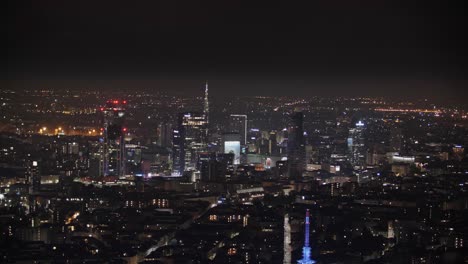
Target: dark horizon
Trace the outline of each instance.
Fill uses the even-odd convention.
[[[337,81],[333,82],[317,81],[306,83],[301,80],[264,80],[260,81],[244,80],[207,79],[210,89],[210,96],[220,99],[235,96],[243,97],[268,96],[276,97],[280,96],[293,98],[298,97],[311,98],[315,97],[332,98],[347,97],[351,98],[368,97],[377,97],[390,100],[411,101],[421,101],[427,99],[430,103],[443,104],[454,104],[466,106],[466,99],[461,91],[457,91],[456,87],[452,83],[440,81],[435,83],[424,80],[409,80],[405,82],[389,81],[382,82],[374,81],[349,82]],[[43,89],[58,90],[82,90],[106,92],[126,92],[141,91],[166,93],[171,95],[192,96],[202,96],[205,80],[195,78],[186,80],[163,79],[157,80],[30,80],[0,81],[0,86],[18,91]]]
[[[202,3],[184,3],[169,1],[155,1],[144,3],[131,3],[116,1],[111,3],[83,1],[76,3],[26,1],[10,5],[7,27],[8,45],[8,56],[1,78],[7,88],[35,88],[47,82],[59,90],[71,86],[84,89],[100,89],[114,85],[114,89],[150,88],[176,90],[182,93],[196,94],[206,79],[212,84],[213,94],[230,95],[351,96],[376,96],[410,98],[426,97],[433,100],[462,103],[467,96],[466,40],[464,36],[466,20],[461,7],[454,3],[425,2],[421,4],[398,3],[394,1],[362,1],[356,4],[343,1],[317,1],[308,5],[285,3],[281,5],[273,4],[209,1]]]

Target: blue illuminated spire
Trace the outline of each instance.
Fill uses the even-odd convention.
[[[302,250],[303,255],[302,259],[298,260],[298,264],[311,264],[315,263],[315,261],[311,259],[311,249],[309,244],[309,240],[310,220],[310,214],[308,208],[306,212],[305,223],[305,235],[304,246]]]

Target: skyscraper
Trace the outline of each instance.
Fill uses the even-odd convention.
[[[206,124],[206,137],[208,136],[208,132],[209,118],[209,104],[208,87],[208,82],[206,82],[205,85],[205,93],[204,100],[203,113],[205,118]]]
[[[29,194],[34,194],[40,191],[40,186],[41,176],[39,170],[38,162],[37,161],[29,160],[26,165],[26,173],[25,173],[27,184],[29,184]]]
[[[205,83],[205,92],[203,108],[203,113],[195,112],[187,112],[179,114],[176,127],[172,132],[173,136],[173,156],[172,154],[173,163],[172,170],[174,174],[181,175],[186,171],[196,170],[199,154],[207,150],[208,135],[209,111],[208,82]]]
[[[218,168],[220,164],[216,160],[214,153],[206,153],[201,155],[200,159],[201,159],[199,168],[200,172],[200,180],[203,181],[215,181],[218,175]]]
[[[290,124],[288,128],[288,143],[287,147],[288,153],[288,175],[290,179],[294,179],[296,180],[301,179],[302,173],[305,169],[305,147],[303,125],[303,114],[300,110],[296,109],[294,113],[292,114]]]
[[[303,256],[302,259],[298,260],[298,264],[311,264],[315,263],[315,261],[311,259],[311,250],[309,241],[310,223],[310,213],[308,209],[307,209],[306,213],[305,222],[304,241],[304,245],[302,249]]]
[[[365,164],[365,158],[366,156],[364,140],[364,134],[365,124],[360,121],[354,125],[356,127],[349,129],[349,135],[347,140],[348,150],[348,157],[349,161],[353,167],[362,168]]]
[[[171,124],[165,123],[163,123],[158,125],[157,134],[158,132],[158,137],[157,141],[158,145],[159,145],[166,148],[171,147],[172,143],[172,136],[173,130]]]
[[[177,128],[173,130],[172,137],[173,135],[173,140],[172,147],[173,145],[172,160],[172,172],[177,175],[182,175],[183,173],[185,168],[185,164],[184,159],[185,158],[184,151],[184,139],[182,134],[183,130],[180,130],[182,125],[178,124]]]
[[[241,145],[244,146],[247,144],[247,115],[230,114],[229,126],[229,130],[231,130],[226,132],[232,132],[239,133],[241,136]]]
[[[197,162],[198,156],[200,153],[206,150],[206,130],[207,122],[204,114],[202,114],[195,112],[187,112],[179,114],[177,129],[173,129],[173,172],[181,175],[184,171],[195,170]]]
[[[28,204],[29,212],[35,212],[37,208],[36,197],[37,195],[40,191],[41,177],[39,169],[38,162],[36,161],[31,160],[27,160],[26,165],[26,169],[25,174],[26,182],[29,186],[28,194]]]
[[[395,124],[391,127],[390,132],[390,137],[389,141],[390,145],[390,151],[395,152],[400,152],[402,148],[402,140],[403,138],[402,131],[401,127],[397,124]]]
[[[101,108],[103,115],[104,142],[103,143],[104,153],[103,158],[104,160],[103,165],[103,176],[120,176],[125,175],[125,147],[124,136],[126,129],[124,126],[125,114],[125,110],[127,102],[126,100],[107,100],[105,107]]]

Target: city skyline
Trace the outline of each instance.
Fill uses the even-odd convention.
[[[464,5],[451,1],[429,1],[419,2],[375,0],[319,0],[304,2],[154,0],[150,1],[27,1],[8,1],[5,28],[7,55],[0,68],[0,263],[253,264],[342,264],[351,263],[376,264],[468,264],[468,96],[467,31]]]
[[[133,263],[247,263],[326,263],[350,260],[359,263],[404,263],[409,259],[414,262],[461,263],[465,258],[466,232],[463,225],[466,211],[467,129],[468,111],[454,105],[438,105],[423,99],[416,101],[367,97],[303,98],[283,96],[240,96],[213,98],[204,81],[195,96],[137,90],[125,91],[56,90],[0,91],[2,115],[0,121],[0,255],[7,262],[58,259],[68,261],[93,260],[99,262],[121,260]]]
[[[411,81],[403,85],[395,82],[388,82],[383,85],[373,84],[369,81],[364,82],[363,86],[347,84],[339,85],[341,91],[337,92],[331,83],[327,83],[313,85],[313,89],[299,91],[285,81],[264,80],[265,87],[260,89],[256,82],[220,81],[215,79],[210,81],[211,85],[210,95],[213,100],[223,100],[232,96],[241,97],[264,97],[305,98],[309,99],[318,98],[362,98],[366,97],[375,98],[381,98],[391,101],[426,101],[441,105],[449,105],[454,104],[463,108],[468,107],[464,96],[460,91],[452,90],[450,85],[446,86],[438,82],[432,83],[428,81],[420,80]],[[124,93],[128,91],[135,90],[179,96],[200,96],[200,90],[204,89],[204,79],[183,80],[85,80],[18,80],[0,81],[0,85],[6,89],[18,92],[36,90],[49,90],[59,92],[70,92],[83,90],[92,92],[97,91],[103,93],[114,90]],[[391,87],[398,87],[402,89],[406,89],[406,93],[396,91]],[[364,90],[368,87],[380,87],[370,92]],[[420,89],[414,90],[410,89],[416,86]],[[284,90],[288,90],[289,94],[284,94]],[[428,91],[423,87],[429,87]],[[296,80],[292,83],[300,82]]]

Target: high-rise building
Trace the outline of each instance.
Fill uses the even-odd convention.
[[[179,124],[177,129],[174,129],[172,134],[173,138],[173,142],[172,163],[172,170],[174,174],[181,175],[183,174],[185,167],[184,156],[185,158],[184,151],[184,141],[182,133],[183,131],[178,129],[182,128],[180,124]]]
[[[125,110],[127,102],[126,100],[107,100],[105,107],[101,108],[103,115],[103,129],[104,138],[103,147],[104,149],[103,176],[120,176],[125,175],[125,145],[124,138],[126,130],[124,126],[125,114]]]
[[[227,132],[232,132],[239,133],[241,137],[241,145],[244,146],[247,144],[247,115],[242,115],[232,114],[230,115],[229,126],[229,131]]]
[[[201,163],[200,174],[201,175],[200,180],[203,181],[213,181],[217,180],[218,174],[218,169],[219,165],[217,161],[215,160],[209,159],[211,160],[205,160]]]
[[[309,238],[310,230],[310,213],[308,209],[307,208],[305,219],[304,241],[304,245],[302,249],[302,253],[303,255],[302,259],[298,260],[298,264],[311,264],[315,263],[315,261],[311,259],[311,250]]]
[[[349,135],[347,140],[348,150],[348,157],[349,161],[353,167],[361,168],[365,165],[366,157],[366,153],[364,141],[364,134],[365,124],[361,121],[357,122],[354,128],[349,129]]]
[[[391,126],[390,135],[390,140],[389,138],[390,144],[390,151],[393,152],[401,152],[402,146],[402,139],[403,141],[402,131],[401,127],[400,127],[396,125],[392,127]]]
[[[192,171],[197,170],[198,160],[200,153],[205,152],[207,148],[209,125],[209,106],[208,83],[207,81],[205,84],[205,91],[203,109],[203,113],[195,112],[190,112],[180,113],[177,122],[176,128],[172,130],[173,146],[173,154],[172,158],[173,164],[172,169],[174,174],[181,175],[186,171]]]
[[[305,146],[303,126],[303,113],[296,109],[294,113],[292,114],[290,123],[288,129],[288,143],[287,147],[288,153],[288,174],[289,178],[297,180],[301,179],[303,171],[305,170]]]
[[[103,170],[103,160],[99,157],[102,157],[98,154],[94,154],[89,158],[89,162],[88,175],[93,178],[97,178],[102,176]]]
[[[41,177],[39,170],[39,168],[38,161],[28,160],[26,166],[26,180],[28,185],[29,183],[29,194],[31,194],[36,193],[40,191]]]
[[[269,147],[268,153],[269,151],[269,155],[279,155],[279,151],[277,141],[277,131],[270,131],[269,136],[268,149]]]
[[[198,159],[198,155],[202,152],[206,151],[206,132],[207,122],[204,114],[193,112],[179,113],[177,128],[173,130],[173,172],[181,175],[185,171],[195,170]]]
[[[142,150],[141,146],[138,144],[128,144],[128,142],[125,146],[125,152],[126,172],[132,175],[140,174],[141,172]]]
[[[88,176],[92,177],[93,178],[98,178],[103,176],[104,170],[103,165],[104,167],[104,143],[103,145],[104,140],[102,139],[97,142],[93,142],[89,145],[88,150],[89,150],[88,163]]]
[[[37,208],[36,195],[37,197],[38,192],[40,192],[41,182],[41,177],[39,169],[39,165],[37,161],[33,160],[28,160],[26,164],[26,169],[25,174],[26,182],[29,186],[28,194],[28,202],[29,212],[35,212]]]
[[[162,124],[158,125],[158,137],[157,141],[158,145],[163,147],[168,148],[172,146],[172,136],[173,130],[171,124],[163,123],[165,124]]]
[[[205,92],[203,110],[203,114],[205,118],[206,123],[205,132],[205,137],[208,138],[209,124],[209,103],[208,86],[208,82],[206,82],[205,85]]]

